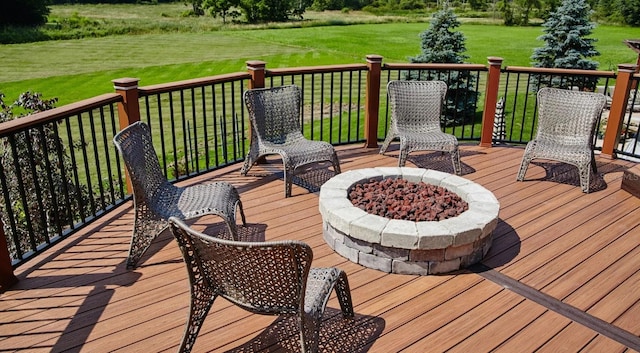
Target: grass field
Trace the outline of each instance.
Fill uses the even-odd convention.
[[[150,28],[180,28],[175,31],[151,30],[141,35],[120,35],[0,46],[0,91],[11,101],[20,93],[29,90],[43,93],[46,98],[58,97],[61,105],[113,91],[111,80],[122,77],[136,77],[141,79],[141,85],[146,85],[245,70],[246,60],[265,60],[268,68],[350,63],[364,63],[366,54],[378,54],[383,56],[385,62],[407,62],[408,58],[420,52],[419,33],[429,27],[428,18],[412,17],[401,23],[397,17],[377,17],[360,13],[309,13],[306,20],[288,24],[246,28],[235,25],[222,25],[220,20],[209,18],[185,18],[178,15],[186,8],[181,4],[166,4],[154,6],[132,5],[92,5],[52,6],[52,16],[61,18],[75,14],[111,25],[118,25],[139,23]],[[542,34],[542,27],[510,27],[472,22],[461,19],[462,25],[459,29],[466,35],[468,62],[486,64],[488,55],[505,58],[504,65],[529,66],[533,49],[544,44],[536,38]],[[596,58],[602,70],[613,70],[621,63],[636,63],[637,54],[622,43],[624,39],[640,37],[640,28],[629,28],[598,26],[594,32],[600,56]],[[311,28],[313,21],[320,26]]]

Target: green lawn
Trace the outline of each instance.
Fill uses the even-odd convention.
[[[0,91],[11,101],[20,93],[27,90],[41,92],[47,98],[58,97],[61,105],[113,91],[111,80],[122,77],[136,77],[141,79],[141,85],[147,85],[232,72],[244,71],[246,60],[265,60],[268,68],[350,63],[364,63],[366,54],[380,54],[386,62],[405,62],[420,51],[419,33],[428,27],[427,19],[414,18],[409,23],[391,22],[398,19],[379,19],[387,22],[314,27],[301,26],[306,22],[298,22],[299,28],[261,28],[241,29],[237,25],[205,27],[204,21],[220,21],[212,19],[193,19],[177,17],[178,5],[172,4],[173,13],[166,15],[169,10],[153,6],[142,6],[150,11],[144,15],[185,25],[186,21],[193,21],[195,30],[169,33],[153,33],[43,42],[0,46]],[[468,23],[463,20],[460,30],[466,35],[468,62],[486,64],[488,55],[505,58],[504,65],[529,66],[533,48],[543,45],[537,38],[542,34],[542,27],[506,27],[498,25]],[[622,43],[623,39],[640,38],[640,28],[629,28],[598,26],[594,33],[601,56],[596,58],[602,70],[614,70],[619,63],[636,63],[637,54]],[[53,13],[59,16],[68,16],[75,8],[80,15],[93,18],[104,17],[114,21],[118,14],[123,18],[118,21],[137,21],[133,5],[53,6]],[[372,16],[361,14],[320,13],[315,15],[329,23],[337,23],[339,16],[357,19],[352,22],[372,22]]]

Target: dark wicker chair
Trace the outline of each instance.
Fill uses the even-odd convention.
[[[444,133],[441,128],[440,121],[442,107],[447,90],[447,84],[442,81],[390,81],[387,86],[387,90],[391,108],[391,125],[384,142],[380,150],[380,154],[384,154],[392,141],[396,138],[400,139],[399,167],[405,166],[408,154],[414,151],[440,151],[450,153],[455,174],[460,175],[461,171],[457,137],[450,134]]]
[[[255,314],[296,316],[298,320],[301,348],[303,352],[317,352],[318,348],[320,326],[325,308],[331,293],[335,289],[344,317],[354,316],[349,286],[346,273],[337,268],[310,268],[313,256],[311,248],[307,244],[297,241],[251,242],[232,241],[209,236],[193,230],[177,218],[170,218],[169,224],[183,254],[189,277],[191,289],[191,300],[189,317],[179,352],[188,352],[192,349],[201,327],[215,299],[219,296],[244,309]]]
[[[237,239],[236,214],[236,209],[239,208],[243,224],[247,224],[238,192],[232,185],[226,182],[216,182],[184,187],[178,187],[168,182],[160,167],[158,159],[152,144],[150,132],[148,126],[141,122],[136,122],[125,128],[114,137],[114,142],[124,161],[133,189],[135,215],[133,233],[127,263],[127,268],[134,268],[146,250],[159,233],[167,227],[169,217],[174,216],[183,219],[188,219],[210,214],[218,215],[227,223],[231,236]]]
[[[591,169],[596,174],[597,170],[593,149],[594,132],[596,123],[601,114],[606,103],[606,97],[600,93],[586,92],[545,87],[540,89],[537,94],[538,116],[538,124],[536,137],[527,144],[517,177],[517,181],[523,181],[530,162],[534,159],[542,159],[553,160],[577,166],[580,178],[580,184],[583,192],[589,193]]]
[[[300,89],[294,85],[270,88],[246,90],[244,94],[244,101],[247,107],[251,124],[251,143],[250,148],[241,171],[241,175],[246,175],[251,167],[263,156],[277,154],[283,159],[285,186],[285,197],[291,196],[292,180],[297,168],[314,162],[330,161],[336,174],[340,173],[339,161],[332,145],[322,141],[312,141],[305,138],[301,132],[299,120],[301,116],[301,96]]]

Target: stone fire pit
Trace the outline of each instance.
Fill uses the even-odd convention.
[[[323,220],[323,232],[325,241],[335,251],[351,261],[367,267],[390,273],[425,275],[455,271],[481,261],[491,246],[493,231],[497,225],[499,209],[499,202],[492,193],[480,185],[469,180],[454,175],[433,170],[402,167],[404,168],[371,168],[349,171],[336,175],[322,185],[319,200],[319,207]],[[430,221],[418,222],[390,219],[371,214],[354,206],[348,198],[348,194],[353,185],[373,179],[380,180],[388,177],[405,179],[414,183],[422,182],[441,186],[456,194],[469,204],[469,209],[458,216],[440,221]]]

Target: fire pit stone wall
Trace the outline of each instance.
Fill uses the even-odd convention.
[[[499,209],[499,202],[492,193],[480,185],[464,178],[439,171],[405,167],[399,168],[388,168],[371,168],[349,171],[334,176],[321,187],[319,202],[319,207],[323,220],[323,232],[325,241],[335,251],[353,262],[386,272],[393,273],[427,275],[455,271],[478,262],[485,256],[491,245],[493,231],[497,225]],[[440,221],[415,222],[411,221],[389,219],[368,213],[354,206],[348,198],[349,189],[357,183],[373,179],[380,180],[388,177],[401,178],[414,182],[423,182],[444,187],[458,195],[469,204],[469,209],[458,216]]]

